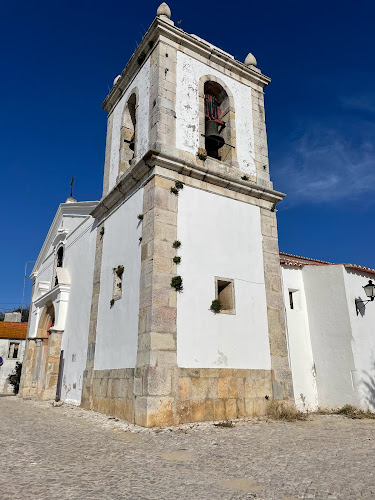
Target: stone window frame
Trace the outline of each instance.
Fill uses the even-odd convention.
[[[235,292],[234,279],[215,276],[215,300],[219,300],[218,286],[218,282],[221,281],[229,282],[232,289],[232,301],[233,307],[229,309],[223,309],[219,311],[220,314],[224,314],[235,315],[236,313],[236,307]]]
[[[125,103],[121,118],[120,139],[119,156],[118,179],[133,165],[138,161],[138,154],[139,118],[138,114],[139,108],[139,92],[138,87],[133,87],[129,93]],[[133,125],[130,111],[129,110],[129,102],[134,95],[135,101],[135,128]],[[131,130],[135,134],[134,153],[130,150],[128,141],[131,139]]]
[[[9,340],[7,354],[7,359],[12,360],[19,360],[20,358],[21,345],[21,341],[15,340]],[[9,356],[10,352],[11,344],[16,344],[18,345],[17,356],[16,358],[12,356],[13,357]]]
[[[205,134],[205,118],[204,87],[207,82],[214,82],[221,86],[228,98],[228,108],[224,110],[222,117],[226,125],[225,129],[225,142],[234,147],[225,146],[228,150],[224,160],[220,160],[209,157],[207,157],[206,162],[217,162],[221,165],[225,165],[239,169],[237,157],[236,135],[234,98],[232,93],[226,84],[219,78],[210,74],[206,74],[200,78],[198,86],[198,94],[199,104],[198,108],[199,112],[199,148],[205,149],[205,137],[201,134]]]

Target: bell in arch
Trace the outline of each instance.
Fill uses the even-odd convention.
[[[225,142],[224,138],[220,134],[220,132],[224,127],[216,121],[212,120],[207,120],[205,126],[206,149],[208,155],[214,158],[218,158],[218,150],[223,146]],[[222,128],[219,132],[219,125]]]
[[[129,150],[130,148],[133,152],[135,148],[135,134],[134,132],[130,140],[129,145]]]

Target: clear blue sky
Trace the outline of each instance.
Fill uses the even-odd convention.
[[[229,52],[242,62],[250,50],[256,56],[260,69],[273,80],[266,90],[266,108],[271,174],[275,188],[288,194],[278,206],[280,249],[286,252],[337,262],[351,262],[375,268],[374,210],[375,206],[375,101],[374,38],[375,4],[369,0],[343,1],[330,0],[247,2],[235,0],[228,2],[220,0],[209,5],[201,0],[171,1],[172,17],[185,31],[196,34]],[[120,73],[153,19],[159,2],[103,0],[78,1],[0,0],[1,92],[2,97],[0,142],[2,235],[0,249],[0,309],[7,303],[21,304],[25,260],[35,260],[60,202],[68,198],[71,175],[76,176],[74,196],[80,201],[100,199],[105,143],[106,113],[100,108],[115,76]],[[30,299],[30,285],[25,298]]]

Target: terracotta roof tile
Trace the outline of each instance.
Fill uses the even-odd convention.
[[[315,259],[280,252],[280,263],[286,265],[298,267],[302,267],[305,265],[313,265],[317,266],[334,265],[342,265],[346,268],[355,270],[375,275],[375,270],[370,268],[348,263],[332,263]]]
[[[28,323],[6,322],[0,322],[0,338],[13,339],[26,339],[27,331],[27,327]]]

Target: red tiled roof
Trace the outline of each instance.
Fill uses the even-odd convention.
[[[27,331],[27,327],[28,323],[6,322],[0,322],[0,338],[13,339],[26,339]]]
[[[348,263],[337,263],[337,264],[310,258],[280,252],[280,263],[286,265],[299,267],[303,267],[305,265],[325,266],[326,265],[342,265],[346,268],[368,273],[375,275],[375,270],[370,268]]]

